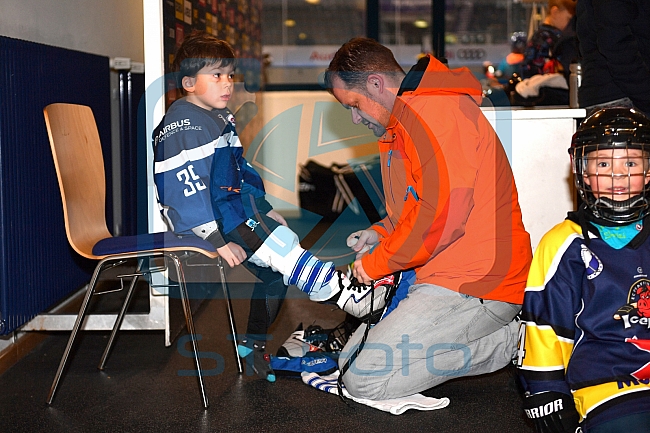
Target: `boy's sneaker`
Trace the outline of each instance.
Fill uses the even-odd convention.
[[[270,365],[270,357],[265,350],[265,343],[261,341],[255,341],[243,340],[238,344],[237,349],[238,355],[245,360],[247,365],[252,368],[255,373],[260,377],[270,382],[275,382],[276,378],[275,374]]]
[[[341,290],[335,303],[344,311],[362,320],[377,316],[380,318],[399,281],[399,273],[388,276],[375,281],[372,285],[367,285],[360,282],[355,277],[347,277],[342,271],[338,271],[334,278],[338,278],[338,282]]]

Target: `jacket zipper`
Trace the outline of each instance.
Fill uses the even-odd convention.
[[[409,193],[413,196],[417,203],[418,200],[419,202],[419,197],[413,186],[408,186],[404,197],[404,201],[406,201],[408,198]]]
[[[387,163],[388,172],[389,190],[391,194],[391,198],[394,203],[395,199],[392,187],[392,173],[390,168],[391,166],[391,162],[393,151],[391,148],[388,152],[388,156]]]

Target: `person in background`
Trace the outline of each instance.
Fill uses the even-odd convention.
[[[576,8],[576,0],[549,0],[547,8],[547,14],[544,20],[537,30],[531,36],[524,53],[524,59],[522,69],[522,74],[523,78],[528,78],[540,74],[563,73],[562,66],[555,51],[557,43],[562,37],[565,30],[568,26],[575,14]]]
[[[511,35],[511,52],[506,57],[502,59],[497,67],[495,75],[500,84],[506,84],[513,74],[522,75],[522,69],[524,58],[524,53],[527,43],[527,36],[525,32],[516,32]]]
[[[611,108],[595,112],[582,123],[573,137],[570,152],[575,184],[583,201],[577,212],[569,212],[567,219],[554,227],[543,237],[535,252],[525,292],[517,362],[525,394],[524,409],[539,433],[579,432],[579,425],[584,433],[625,433],[648,430],[650,423],[650,282],[648,275],[650,269],[650,220],[650,119],[633,109]]]
[[[650,116],[650,2],[643,0],[580,0],[577,5],[577,17],[576,28],[581,56],[582,78],[578,99],[580,106],[590,111],[609,106],[635,107],[645,114]]]

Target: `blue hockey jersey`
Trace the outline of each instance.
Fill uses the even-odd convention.
[[[154,158],[154,180],[161,211],[173,231],[181,235],[193,235],[192,228],[215,221],[224,234],[245,221],[253,208],[265,214],[272,208],[264,198],[264,187],[261,178],[243,157],[243,148],[236,132],[234,115],[227,109],[209,111],[181,99],[173,103],[153,134]]]
[[[536,250],[528,278],[523,307],[517,361],[526,391],[532,394],[554,391],[572,395],[578,412],[588,427],[624,415],[650,411],[650,242],[645,242],[647,231],[640,232],[625,248],[615,250],[599,237],[595,228],[589,232],[590,240],[585,242],[581,225],[568,219],[556,226],[544,236]]]

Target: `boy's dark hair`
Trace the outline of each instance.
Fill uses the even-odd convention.
[[[176,53],[172,67],[177,88],[184,96],[187,92],[183,89],[182,80],[185,76],[195,77],[199,70],[206,66],[218,64],[221,66],[231,66],[236,67],[236,58],[233,48],[226,41],[219,39],[214,36],[202,31],[194,31],[186,36]]]
[[[334,76],[340,78],[348,89],[365,89],[366,81],[369,75],[374,73],[397,74],[404,74],[403,70],[395,58],[390,49],[370,38],[353,38],[340,47],[329,64],[324,76],[324,86],[331,94]]]

